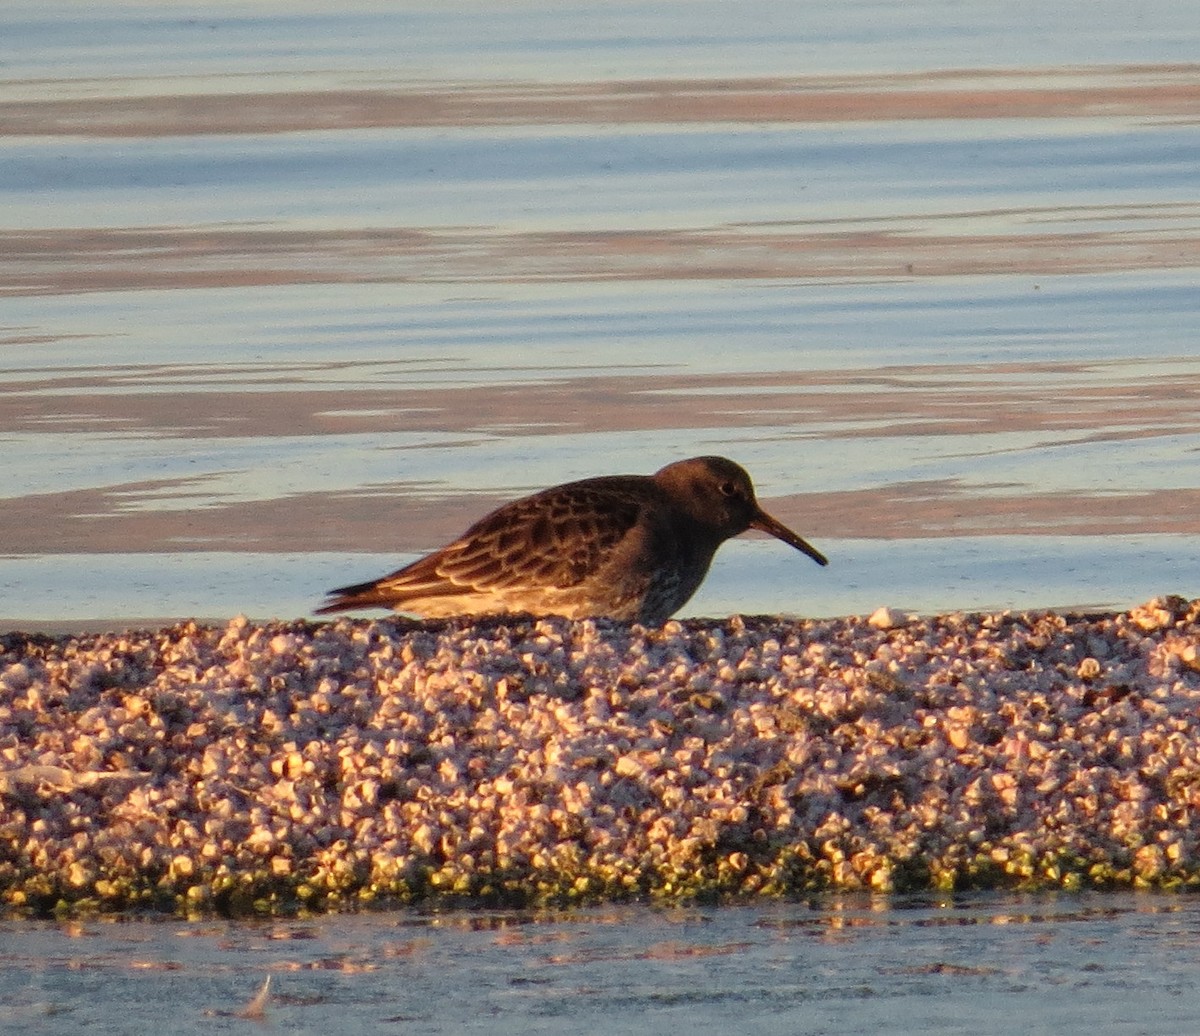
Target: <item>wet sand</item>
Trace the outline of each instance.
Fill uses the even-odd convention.
[[[1124,613],[1088,615],[1048,612],[911,616],[883,609],[871,616],[816,621],[767,617],[671,622],[658,631],[605,622],[524,619],[414,623],[402,619],[178,626],[117,634],[0,634],[0,896],[9,907],[34,914],[69,908],[282,913],[392,903],[536,905],[623,900],[678,901],[780,898],[826,889],[1175,888],[1200,881],[1194,812],[1200,802],[1200,603],[1166,596]]]

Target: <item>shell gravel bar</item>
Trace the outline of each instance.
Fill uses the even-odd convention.
[[[0,901],[33,915],[70,908],[248,912],[338,909],[372,902],[534,905],[636,898],[667,901],[799,895],[823,889],[905,890],[979,888],[1186,887],[1200,883],[1200,603],[1166,596],[1123,614],[955,614],[923,619],[884,608],[870,617],[807,622],[769,617],[667,623],[661,630],[590,620],[248,622],[76,638],[0,635]]]

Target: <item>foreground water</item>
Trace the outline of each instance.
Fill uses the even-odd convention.
[[[831,555],[830,569],[815,571],[768,543],[730,543],[688,614],[867,612],[882,604],[918,610],[1126,605],[1195,586],[1194,536],[1200,529],[1200,399],[1194,333],[1200,243],[1194,157],[1200,150],[1200,24],[1186,5],[1097,3],[1085,13],[928,1],[893,8],[762,4],[612,4],[599,12],[556,5],[361,5],[343,10],[258,0],[191,11],[125,3],[18,5],[9,15],[0,118],[7,145],[0,175],[0,431],[5,479],[0,487],[0,623],[7,626],[188,616],[305,616],[330,586],[372,577],[450,538],[497,501],[556,482],[608,471],[646,472],[686,455],[724,452],[748,466],[774,512]]]
[[[168,1003],[173,1033],[247,1031],[242,1013],[270,977],[265,1016],[269,1028],[298,1033],[388,1031],[522,1033],[536,1032],[633,1033],[730,1029],[751,1034],[1090,1032],[1098,1035],[1191,1032],[1200,1013],[1193,963],[1200,941],[1200,903],[1190,896],[1122,895],[1040,897],[998,895],[902,901],[843,898],[761,908],[681,909],[610,908],[566,913],[387,914],[249,923],[124,920],[0,925],[0,1024],[28,1033],[83,1031],[99,1034],[147,1031],[161,1024]]]

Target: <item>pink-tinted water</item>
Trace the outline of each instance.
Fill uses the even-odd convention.
[[[0,626],[160,617],[305,616],[330,586],[372,577],[450,538],[497,502],[552,483],[603,472],[647,472],[684,455],[723,452],[749,467],[770,507],[832,557],[821,571],[763,539],[730,543],[687,614],[1061,606],[1126,606],[1161,592],[1197,593],[1196,535],[1200,530],[1200,361],[1194,343],[1200,240],[1194,157],[1200,152],[1200,24],[1177,4],[1102,4],[1097,16],[979,4],[803,5],[615,4],[603,11],[529,3],[501,8],[371,4],[345,10],[260,0],[189,12],[138,4],[17,5],[0,83],[0,444]]]

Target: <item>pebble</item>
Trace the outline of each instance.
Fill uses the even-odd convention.
[[[774,618],[673,621],[656,630],[604,621],[511,618],[488,620],[228,623],[73,637],[0,634],[0,902],[16,913],[147,908],[184,914],[316,911],[384,903],[541,905],[632,899],[670,901],[792,896],[828,889],[894,892],[975,888],[1194,888],[1200,878],[1200,603],[1164,596],[1125,613],[1094,615],[1042,612],[916,616],[883,607],[870,616],[817,621]]]
[[[869,625],[877,629],[892,629],[904,623],[906,617],[903,613],[885,606],[877,609],[867,620]]]

